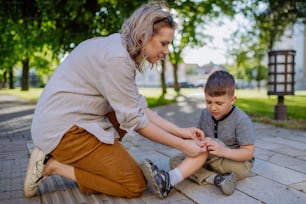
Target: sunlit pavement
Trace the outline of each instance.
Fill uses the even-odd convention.
[[[185,180],[177,186],[166,199],[162,200],[153,195],[149,187],[142,197],[135,199],[116,198],[100,194],[82,194],[75,183],[58,176],[51,176],[40,186],[37,196],[28,199],[23,197],[22,191],[24,178],[30,151],[33,147],[30,134],[31,120],[35,105],[10,96],[0,95],[0,204],[13,203],[66,203],[151,203],[225,203],[246,204],[250,203],[289,204],[306,204],[306,131],[291,130],[279,128],[270,125],[255,123],[257,138],[255,149],[256,158],[253,170],[254,175],[238,182],[236,190],[232,196],[225,196],[213,185],[200,186],[189,180]],[[202,94],[190,95],[189,98],[181,97],[178,103],[160,107],[154,109],[157,113],[180,126],[185,127],[196,125],[204,104]],[[170,156],[178,153],[178,151],[159,144],[154,143],[136,134],[130,134],[125,137],[123,143],[140,164],[146,157],[150,159],[163,169],[169,169],[168,162]]]

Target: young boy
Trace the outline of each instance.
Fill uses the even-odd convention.
[[[172,170],[168,172],[161,170],[149,160],[145,160],[142,167],[144,174],[155,193],[161,198],[165,198],[177,183],[188,177],[192,180],[199,184],[203,184],[207,183],[216,185],[225,195],[230,195],[234,192],[236,185],[236,180],[248,176],[253,165],[254,157],[254,152],[255,134],[251,119],[242,111],[234,105],[236,98],[234,94],[235,86],[235,81],[232,75],[227,72],[222,70],[218,70],[209,76],[204,90],[206,102],[206,108],[202,110],[198,126],[205,134],[205,138],[201,141],[201,145],[206,145],[208,151],[197,157],[190,158],[180,154],[170,158],[170,166]]]

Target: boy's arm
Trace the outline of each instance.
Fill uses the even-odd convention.
[[[219,142],[216,141],[210,138],[206,137],[204,140],[210,155],[211,154],[217,156],[227,158],[236,161],[247,161],[252,159],[254,155],[254,146],[253,144],[240,146],[240,148],[238,149],[232,149]]]
[[[254,146],[253,144],[251,145],[244,145],[239,147],[241,148],[237,149],[231,149],[227,147],[225,147],[224,155],[223,157],[236,161],[247,161],[252,159],[254,155]]]
[[[254,150],[255,134],[254,127],[252,123],[252,120],[248,117],[243,117],[243,114],[236,123],[235,134],[235,136],[237,140],[240,147],[239,149],[232,149],[227,146],[226,146],[224,150],[223,157],[234,160],[235,161],[245,161],[252,160],[254,156]],[[241,144],[245,144],[246,145],[241,145]]]

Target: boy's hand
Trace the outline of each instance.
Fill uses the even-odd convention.
[[[204,142],[207,147],[207,149],[209,153],[210,154],[221,157],[224,157],[227,147],[223,144],[218,142],[217,141],[212,139],[213,138],[206,137],[204,140]]]

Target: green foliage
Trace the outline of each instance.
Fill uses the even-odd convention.
[[[182,57],[183,50],[188,46],[191,47],[199,47],[205,45],[211,38],[202,31],[206,29],[207,23],[211,19],[221,15],[227,15],[231,16],[235,13],[233,7],[233,0],[223,1],[219,0],[197,1],[192,1],[189,0],[185,1],[174,1],[169,4],[172,9],[175,10],[174,14],[180,26],[178,27],[177,34],[174,39],[171,43],[171,52],[169,56],[170,61],[173,65],[174,81],[174,88],[177,93],[181,92],[178,83],[178,75],[177,77],[178,65],[179,63],[183,62]]]
[[[306,2],[300,1],[283,1],[266,0],[262,1],[257,1],[266,5],[266,10],[261,11],[254,9],[251,10],[252,16],[256,23],[254,29],[259,29],[258,38],[259,36],[259,43],[266,46],[266,50],[271,50],[276,41],[278,41],[282,36],[287,28],[296,22],[299,17],[306,17],[305,10],[306,12]]]
[[[306,16],[305,12],[306,2],[262,0],[263,1],[255,0],[245,1],[241,3],[239,11],[241,11],[250,23],[246,25],[239,25],[239,29],[228,39],[226,39],[228,46],[228,55],[235,60],[234,61],[231,69],[237,79],[243,79],[248,80],[255,79],[259,82],[261,80],[266,79],[266,67],[261,63],[265,63],[263,58],[267,55],[268,51],[272,49],[274,44],[283,36],[285,30],[294,23],[295,23],[298,17],[304,17]],[[232,69],[236,66],[236,70]]]
[[[268,70],[266,66],[260,65],[258,65],[254,67],[253,70],[255,72],[253,72],[255,75],[254,79],[257,81],[259,81],[267,79],[268,76],[267,75]]]
[[[122,2],[105,0],[106,1],[88,0],[82,0],[78,1],[72,0],[65,1],[57,0],[52,1],[36,0],[20,0],[18,1],[1,1],[0,8],[0,29],[1,33],[0,44],[0,69],[4,70],[14,66],[17,62],[22,62],[23,66],[23,78],[22,86],[26,86],[28,82],[28,74],[30,68],[36,68],[39,73],[48,73],[47,66],[51,72],[54,68],[50,64],[58,60],[59,56],[71,51],[77,45],[85,39],[97,36],[110,34],[119,30],[123,21],[142,1],[126,1]],[[46,52],[45,48],[49,49],[47,58],[44,54],[37,55],[38,52]]]
[[[168,99],[162,96],[157,98],[155,97],[146,97],[148,105],[148,106],[152,108],[152,107],[156,107],[158,106],[170,104],[175,102],[175,99]]]
[[[186,72],[187,75],[197,75],[198,73],[198,71],[197,66],[193,65],[187,65]]]

